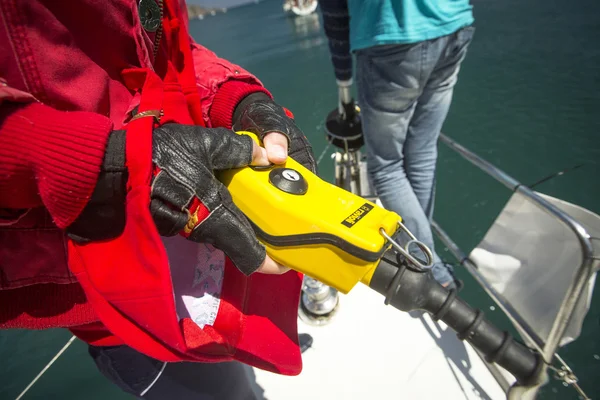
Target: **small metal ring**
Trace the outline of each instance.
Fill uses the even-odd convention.
[[[424,265],[414,257],[405,249],[401,246],[391,237],[387,234],[383,228],[380,228],[380,232],[390,243],[394,249],[405,257],[417,268],[421,270],[425,270],[432,265],[433,261],[433,256],[430,249],[424,244],[416,239],[412,233],[400,222],[398,223],[401,227],[412,239],[409,243],[414,242],[418,244],[420,248],[424,251],[428,259],[428,264]]]
[[[418,241],[416,237],[408,230],[401,221],[398,221],[398,225],[412,240],[417,241]]]
[[[414,240],[410,240],[405,244],[404,249],[408,252],[410,253],[410,245],[414,243],[415,244],[422,250],[425,255],[427,259],[427,266],[431,266],[433,263],[433,256],[429,248],[423,243],[417,240],[413,239]]]
[[[426,255],[428,260],[427,266],[431,266],[433,263],[433,255],[430,249],[423,243],[416,238],[405,226],[401,221],[397,221],[399,226],[411,239],[412,240],[407,243],[406,249],[408,252],[408,245],[413,242],[417,244]]]

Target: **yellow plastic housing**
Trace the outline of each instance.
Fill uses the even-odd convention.
[[[344,293],[349,292],[359,281],[368,284],[383,252],[389,245],[379,231],[382,227],[388,235],[393,235],[398,228],[399,216],[321,179],[289,157],[285,164],[261,170],[248,167],[221,172],[218,177],[227,187],[236,205],[257,228],[257,235],[266,248],[269,255],[277,262],[308,275]],[[292,169],[302,175],[308,186],[305,194],[290,194],[276,187],[270,180],[270,172],[276,168]],[[251,136],[257,140],[253,134],[242,132]]]

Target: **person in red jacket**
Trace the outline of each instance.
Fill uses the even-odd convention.
[[[1,0],[0,9],[0,175],[0,328],[67,328],[90,345],[90,352],[103,374],[126,391],[145,398],[254,398],[247,376],[237,361],[284,374],[298,374],[301,366],[295,317],[302,277],[271,260],[214,172],[221,169],[284,162],[288,154],[315,171],[315,163],[311,148],[289,111],[276,104],[256,77],[197,44],[188,36],[186,6],[177,0],[116,0],[105,2],[86,0],[66,5],[60,2]],[[182,247],[198,261],[191,269],[178,261],[176,252],[167,253],[164,243]],[[181,279],[196,293],[200,285],[204,294],[185,295],[193,300],[191,305],[178,292]],[[265,149],[231,130],[251,130],[263,140]],[[176,240],[164,237],[185,236],[193,247],[186,247]]]

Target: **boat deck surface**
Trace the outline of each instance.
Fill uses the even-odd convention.
[[[458,340],[455,333],[443,323],[433,322],[428,315],[404,313],[383,304],[384,298],[364,285],[358,285],[347,295],[341,295],[338,311],[328,325],[314,326],[299,322],[299,333],[309,333],[314,339],[312,346],[303,355],[304,368],[298,377],[286,377],[255,369],[258,384],[265,390],[265,397],[270,400],[341,399],[401,399],[405,400],[428,399],[484,399],[494,400],[507,398],[481,359],[469,345]]]

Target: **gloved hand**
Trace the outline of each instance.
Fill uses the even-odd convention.
[[[265,148],[258,147],[249,137],[238,135],[226,129],[169,124],[156,128],[153,133],[153,160],[158,170],[152,183],[151,200],[151,212],[160,234],[164,237],[182,233],[191,240],[213,244],[227,254],[242,272],[249,274],[257,270],[266,273],[283,273],[288,269],[276,263],[266,255],[264,248],[257,240],[246,218],[232,202],[229,192],[214,176],[213,171],[250,165],[265,165],[284,162],[288,154],[314,172],[316,164],[310,145],[303,134],[283,109],[262,93],[248,95],[237,107],[234,114],[234,129],[254,132],[263,140]],[[125,227],[125,207],[127,172],[125,165],[125,131],[115,131],[110,136],[104,161],[97,185],[90,201],[76,221],[66,231],[72,239],[82,242],[109,239],[119,235]]]
[[[214,176],[214,171],[243,167],[249,165],[269,165],[265,149],[260,148],[248,136],[241,136],[223,128],[209,129],[196,126],[166,125],[155,129],[153,136],[153,162],[159,171],[154,177],[151,193],[151,213],[161,235],[170,236],[183,232],[191,241],[209,243],[225,252],[238,268],[247,275],[257,270],[265,260],[266,254],[264,247],[260,245],[248,220],[234,204],[228,191]]]
[[[280,273],[288,270],[266,256],[266,251],[258,241],[247,219],[233,203],[229,192],[214,176],[213,171],[240,167],[248,165],[269,165],[266,150],[255,144],[250,137],[238,135],[224,128],[209,129],[198,126],[167,124],[153,130],[153,161],[156,171],[151,188],[151,212],[159,232],[162,236],[171,236],[183,232],[191,241],[209,243],[222,250],[244,274],[249,274],[260,268],[261,272]],[[115,131],[110,136],[102,172],[92,199],[78,218],[66,231],[75,240],[100,240],[117,236],[124,229],[125,219],[124,207],[126,174],[125,159],[125,131]]]
[[[283,163],[288,155],[316,174],[316,163],[311,146],[304,134],[297,126],[289,113],[263,93],[256,93],[248,96],[236,107],[233,118],[233,130],[238,131],[248,131],[256,134],[262,141],[268,153],[269,161],[275,164]],[[288,139],[287,143],[281,135],[271,135],[271,133],[280,133]]]

